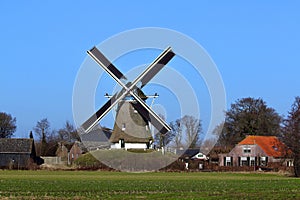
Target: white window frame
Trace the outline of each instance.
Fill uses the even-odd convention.
[[[266,157],[264,156],[262,157],[260,157],[260,165],[262,166],[266,166],[267,165],[266,161]]]
[[[244,147],[243,149],[243,153],[246,154],[250,154],[251,152],[251,148],[249,147]]]
[[[231,166],[231,157],[225,157],[225,165],[227,166]]]
[[[244,157],[240,157],[240,166],[247,166],[248,162],[247,157],[243,156]],[[246,163],[246,164],[243,163],[247,162]]]

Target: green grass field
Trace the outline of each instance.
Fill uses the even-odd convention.
[[[274,174],[230,173],[166,173],[162,172],[152,173],[137,173],[86,171],[5,171],[0,171],[0,199],[110,199],[208,199],[300,199],[300,179],[292,178]]]

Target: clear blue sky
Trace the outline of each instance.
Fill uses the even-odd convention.
[[[300,95],[300,60],[299,56],[300,48],[300,3],[296,1],[253,1],[245,3],[241,1],[217,1],[210,3],[203,1],[190,1],[186,3],[179,1],[129,1],[97,1],[0,1],[0,83],[1,87],[0,104],[0,111],[9,113],[17,119],[17,130],[15,134],[18,137],[27,137],[29,132],[38,120],[47,117],[53,129],[61,128],[66,120],[72,121],[72,98],[73,86],[77,72],[86,55],[86,50],[115,34],[130,29],[144,27],[162,27],[176,30],[190,36],[205,48],[217,65],[222,76],[226,90],[228,108],[232,102],[239,98],[248,97],[261,97],[280,114],[285,115],[290,108],[295,96]]]

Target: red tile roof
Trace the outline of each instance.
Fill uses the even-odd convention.
[[[285,146],[277,137],[273,136],[256,136],[250,135],[252,136],[248,136],[238,144],[241,145],[255,145],[253,144],[259,145],[262,150],[269,156],[276,157],[283,157],[285,154]]]

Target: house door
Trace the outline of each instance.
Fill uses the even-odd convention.
[[[124,139],[120,139],[121,143],[121,148],[125,148],[125,144]]]

